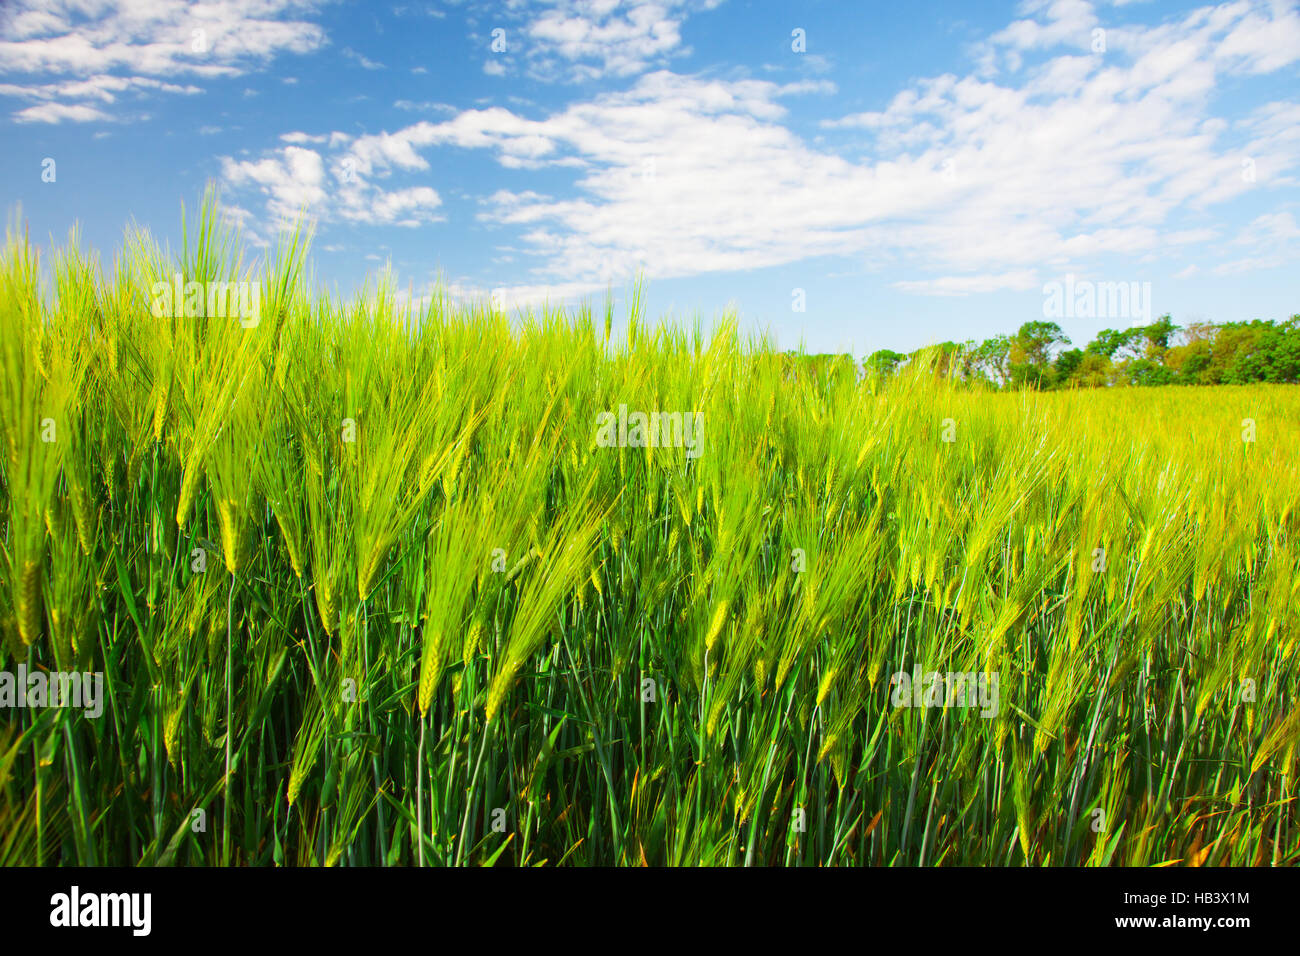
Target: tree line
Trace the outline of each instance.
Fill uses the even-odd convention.
[[[983,341],[945,342],[904,354],[883,348],[864,358],[864,372],[887,376],[912,363],[925,362],[938,374],[997,388],[1055,389],[1081,387],[1237,384],[1259,382],[1300,383],[1300,313],[1284,321],[1260,320],[1220,323],[1197,322],[1179,328],[1168,314],[1148,325],[1119,330],[1105,329],[1083,348],[1074,347],[1055,321],[1028,321],[1013,335],[998,335]]]

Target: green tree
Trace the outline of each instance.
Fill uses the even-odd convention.
[[[1058,385],[1066,384],[1072,379],[1082,363],[1085,354],[1083,350],[1075,348],[1059,353],[1054,363],[1055,379]]]
[[[1071,343],[1056,322],[1038,320],[1023,324],[1011,341],[1010,358],[1012,383],[1019,386],[1026,386],[1038,388],[1049,387],[1053,384],[1054,377],[1051,365],[1051,351],[1055,346]]]
[[[868,372],[872,372],[883,375],[888,375],[894,373],[898,367],[908,356],[888,349],[883,349],[872,353],[864,361],[864,366]]]
[[[1118,351],[1129,346],[1135,335],[1135,330],[1120,331],[1109,329],[1105,329],[1098,333],[1095,339],[1086,346],[1086,351],[1113,360]]]
[[[985,340],[976,349],[974,355],[974,366],[991,381],[998,386],[1006,385],[1010,378],[1010,368],[1009,361],[1011,349],[1011,338],[1006,335],[999,335]]]

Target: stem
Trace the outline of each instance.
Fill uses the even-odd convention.
[[[225,770],[224,780],[225,798],[223,802],[222,851],[223,865],[230,865],[230,783],[232,758],[233,710],[232,619],[233,597],[236,581],[235,574],[231,572],[227,603],[226,715]]]
[[[419,743],[417,753],[417,838],[418,866],[424,867],[424,808],[422,796],[423,788],[423,763],[425,740],[425,732],[427,720],[426,715],[422,713],[420,717],[420,728]]]

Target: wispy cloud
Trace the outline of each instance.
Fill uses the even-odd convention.
[[[16,111],[11,117],[18,123],[34,123],[57,124],[64,122],[84,122],[108,120],[112,118],[100,109],[81,104],[45,103]]]
[[[932,279],[899,281],[892,284],[902,291],[929,295],[950,296],[965,296],[974,293],[984,293],[1005,290],[1026,291],[1037,287],[1038,279],[1034,270],[1018,270],[1013,272],[985,275],[947,276]]]
[[[345,47],[342,51],[342,55],[354,61],[364,69],[375,71],[385,69],[384,64],[370,59],[362,54],[354,50],[349,47]]]
[[[309,53],[327,42],[319,25],[293,18],[313,11],[318,4],[312,0],[226,0],[198,3],[170,0],[117,4],[79,0],[19,0],[0,11],[0,75],[46,78],[36,83],[6,83],[0,95],[49,101],[46,106],[26,108],[13,115],[21,121],[90,121],[110,118],[103,105],[115,103],[115,94],[131,91],[138,93],[194,93],[200,90],[191,83],[169,82],[180,75],[194,79],[236,76],[263,65],[280,53]],[[50,82],[51,77],[84,77],[79,81]]]

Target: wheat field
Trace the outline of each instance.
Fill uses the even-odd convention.
[[[0,863],[54,865],[1294,865],[1300,858],[1295,776],[1300,695],[1300,390],[1268,385],[1040,392],[963,388],[917,363],[890,379],[785,355],[725,317],[712,331],[649,323],[635,294],[627,314],[543,309],[519,316],[436,294],[416,300],[382,279],[353,299],[322,291],[308,270],[303,233],[253,263],[208,201],[175,252],[136,232],[105,262],[70,241],[44,261],[14,228],[0,262],[0,672],[102,675],[101,711],[36,705],[0,708]],[[252,282],[260,293],[257,323],[211,314],[156,317],[150,297],[175,274],[199,283]],[[598,420],[621,409],[697,416],[695,442],[599,441]],[[899,690],[897,674],[962,673],[995,692],[982,708]]]

